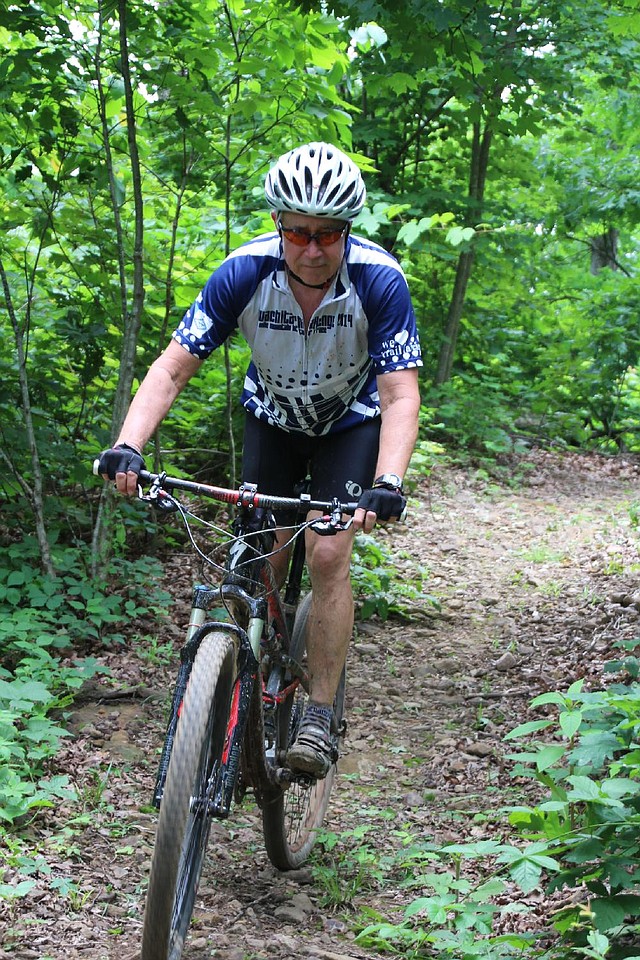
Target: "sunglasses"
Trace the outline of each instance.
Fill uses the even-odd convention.
[[[345,224],[342,228],[326,229],[312,233],[303,228],[296,227],[288,228],[278,221],[277,226],[283,237],[295,245],[302,247],[307,246],[314,240],[319,246],[324,247],[334,244],[343,236],[350,224]]]

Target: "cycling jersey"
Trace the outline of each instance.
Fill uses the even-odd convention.
[[[245,379],[241,401],[245,408],[263,421],[283,429],[315,435],[342,430],[380,415],[377,375],[422,365],[415,318],[406,281],[398,262],[379,245],[355,236],[348,237],[341,269],[305,329],[302,311],[290,288],[278,233],[263,235],[235,250],[214,272],[172,336],[196,357],[205,358],[238,328],[252,349],[252,357]]]

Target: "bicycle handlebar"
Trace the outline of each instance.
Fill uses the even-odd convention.
[[[303,494],[298,497],[289,497],[261,494],[250,485],[244,485],[235,490],[175,477],[170,477],[163,473],[157,474],[142,470],[139,475],[139,479],[142,484],[166,490],[179,490],[199,495],[219,502],[242,506],[258,508],[288,510],[296,509],[315,510],[325,513],[331,513],[337,509],[344,514],[353,515],[358,506],[357,502],[321,501],[312,500],[309,495]],[[95,459],[92,472],[99,477],[99,459]]]

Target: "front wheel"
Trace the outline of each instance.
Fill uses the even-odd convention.
[[[266,802],[263,808],[263,828],[266,851],[273,865],[280,870],[296,869],[306,861],[315,842],[317,833],[324,819],[336,773],[336,766],[334,763],[324,779],[294,780],[288,787]],[[278,708],[276,723],[276,757],[284,757],[289,746],[294,742],[308,697],[306,692],[300,684],[294,694],[288,697]],[[306,632],[312,597],[310,592],[303,600],[298,608],[292,633],[290,655],[299,664],[306,665]],[[334,705],[337,731],[341,731],[344,708],[346,675],[343,669]]]
[[[182,704],[161,804],[145,910],[141,960],[180,960],[193,909],[211,823],[210,808],[215,795],[229,717],[231,698],[236,672],[236,648],[233,635],[218,631],[204,635],[195,658]]]

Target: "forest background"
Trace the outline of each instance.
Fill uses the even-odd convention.
[[[50,712],[70,702],[77,686],[97,668],[91,654],[100,643],[122,641],[129,620],[164,604],[148,587],[158,563],[148,550],[155,527],[134,505],[118,502],[91,474],[92,459],[115,437],[134,389],[213,269],[237,246],[272,226],[263,199],[264,175],[277,155],[313,138],[339,144],[363,167],[369,198],[355,230],[392,250],[408,275],[423,344],[421,435],[413,468],[419,474],[438,456],[473,458],[484,465],[538,442],[616,453],[640,451],[640,290],[636,278],[640,245],[640,9],[638,0],[506,0],[502,3],[455,0],[345,0],[332,4],[267,0],[62,3],[52,2],[0,4],[0,161],[2,340],[0,359],[0,539],[0,817],[7,825],[66,792],[66,780],[42,774],[63,733]],[[176,405],[148,451],[150,463],[217,483],[236,482],[240,419],[238,400],[248,349],[238,339],[209,360]]]

